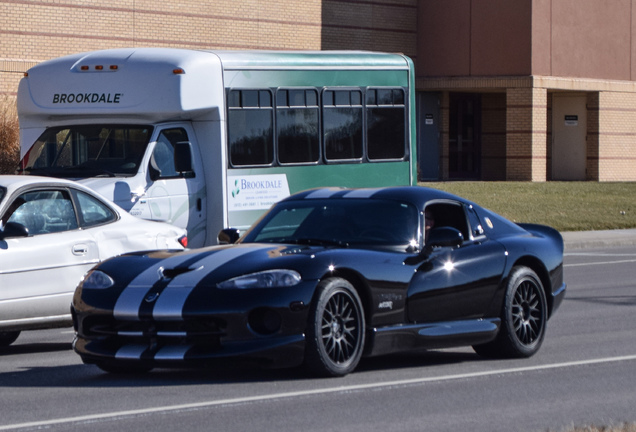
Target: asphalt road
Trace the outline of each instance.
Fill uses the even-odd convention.
[[[104,431],[290,431],[521,431],[563,431],[567,426],[588,424],[605,425],[636,420],[636,246],[596,249],[571,249],[566,252],[565,273],[569,293],[557,314],[549,321],[546,340],[539,353],[530,359],[506,361],[482,360],[468,348],[445,350],[364,360],[356,372],[341,379],[310,379],[299,369],[273,371],[235,370],[157,370],[145,375],[119,376],[102,373],[96,367],[83,365],[70,349],[71,329],[24,332],[14,345],[0,352],[0,430]]]

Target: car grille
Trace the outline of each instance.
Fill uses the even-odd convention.
[[[97,320],[86,320],[83,324],[83,332],[85,336],[93,338],[115,338],[123,343],[134,343],[163,342],[173,344],[193,344],[218,345],[220,338],[225,335],[225,324],[219,320],[203,319],[176,321],[157,321],[153,320],[143,321],[125,321],[101,318]]]

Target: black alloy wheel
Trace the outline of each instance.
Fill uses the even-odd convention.
[[[539,349],[544,339],[548,313],[546,297],[542,283],[534,271],[524,266],[520,266],[512,268],[508,281],[501,320],[501,326],[498,336],[493,342],[473,347],[478,354],[487,357],[525,358],[534,355]]]
[[[305,364],[313,372],[321,376],[343,376],[353,371],[358,364],[364,347],[365,321],[362,303],[356,291],[348,281],[340,278],[330,278],[320,283],[317,289],[316,300],[312,305],[308,326]]]

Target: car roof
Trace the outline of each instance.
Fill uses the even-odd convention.
[[[25,175],[0,175],[0,186],[8,189],[6,190],[10,193],[25,186],[33,185],[52,186],[68,186],[77,188],[83,190],[87,189],[75,182],[70,180],[39,176]]]
[[[428,201],[451,200],[473,205],[473,203],[461,197],[436,189],[420,186],[397,186],[395,187],[371,188],[360,188],[356,189],[344,188],[324,188],[312,189],[297,193],[282,201],[291,201],[313,199],[328,199],[332,200],[343,199],[358,199],[362,198],[375,199],[383,199],[409,202],[421,209]]]

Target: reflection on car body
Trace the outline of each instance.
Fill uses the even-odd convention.
[[[70,305],[73,292],[85,272],[102,260],[127,252],[160,249],[183,249],[187,239],[185,230],[166,224],[141,220],[133,217],[88,189],[70,181],[30,176],[0,176],[0,346],[12,344],[22,330],[71,325]]]
[[[460,197],[420,186],[372,189],[319,189],[299,193],[279,202],[239,240],[236,230],[224,230],[218,238],[228,244],[177,253],[157,252],[129,254],[106,261],[93,269],[77,290],[72,304],[77,337],[73,347],[85,363],[93,363],[108,371],[148,370],[154,367],[246,361],[281,367],[303,364],[319,375],[340,376],[354,371],[361,357],[418,349],[468,345],[484,356],[527,357],[537,352],[545,336],[546,322],[559,306],[565,294],[562,269],[563,243],[560,233],[546,226],[513,223]],[[425,214],[435,219],[435,225],[425,224]],[[426,226],[434,227],[425,235]]]

